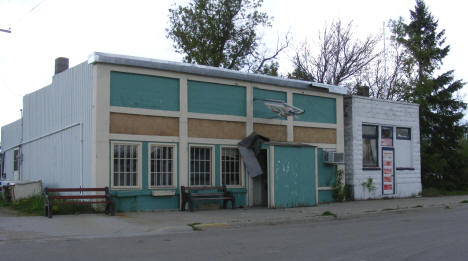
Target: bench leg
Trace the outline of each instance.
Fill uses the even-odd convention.
[[[193,212],[194,208],[193,207],[193,201],[190,200],[189,202],[188,200],[190,212]]]
[[[226,209],[227,208],[227,204],[228,200],[224,199],[226,200],[223,200],[223,209]]]
[[[235,209],[235,199],[233,198],[232,197],[231,202],[232,209]]]
[[[111,216],[115,216],[115,206],[114,202],[112,202],[109,207],[110,207],[110,214]]]
[[[186,203],[187,202],[183,199],[182,198],[181,209],[179,210],[184,211],[185,211]]]
[[[47,206],[47,216],[48,218],[52,218],[53,214],[52,215],[53,210],[52,209],[52,205],[50,204],[48,205]]]

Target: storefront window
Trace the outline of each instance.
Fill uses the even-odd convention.
[[[378,137],[377,126],[371,125],[363,125],[362,128],[363,151],[363,167],[377,167],[378,165],[378,157],[377,148],[378,142],[377,144]]]
[[[393,145],[393,127],[381,127],[381,146],[392,147]]]

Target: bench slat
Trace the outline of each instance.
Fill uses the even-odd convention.
[[[112,202],[108,201],[60,201],[58,202],[53,202],[53,205],[73,204],[109,204]]]
[[[226,194],[224,193],[191,193],[192,198],[193,197],[197,197],[212,196],[223,196]]]
[[[106,191],[106,188],[47,188],[47,192],[74,192],[91,191]]]
[[[50,199],[91,199],[106,198],[106,196],[104,195],[62,195],[58,196],[49,196]]]
[[[212,190],[222,190],[223,188],[222,186],[214,187],[210,187],[204,186],[206,187],[185,187],[185,190]]]
[[[193,198],[191,199],[195,201],[200,200],[223,200],[232,199],[232,197],[217,197],[213,198]]]

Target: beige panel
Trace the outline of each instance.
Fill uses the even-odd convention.
[[[295,126],[294,129],[294,142],[313,143],[317,143],[336,144],[336,129],[317,128],[303,127]]]
[[[287,141],[287,128],[286,126],[276,125],[266,124],[254,123],[253,130],[258,134],[264,136],[268,138],[272,141]]]
[[[246,137],[245,131],[246,129],[244,122],[240,122],[220,121],[214,120],[192,119],[188,119],[188,137],[206,138],[227,139],[242,139]]]
[[[145,135],[170,136],[179,136],[179,119],[177,118],[155,116],[139,115],[132,114],[114,113],[110,113],[110,133],[126,134]]]

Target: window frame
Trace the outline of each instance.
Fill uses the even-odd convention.
[[[119,141],[111,141],[111,160],[110,164],[111,166],[110,171],[111,179],[111,186],[110,186],[112,190],[141,190],[142,188],[142,144],[141,142]],[[114,146],[116,145],[137,145],[137,186],[115,186],[114,183]]]
[[[189,186],[194,187],[198,187],[215,186],[215,177],[216,173],[215,166],[215,145],[197,144],[189,144],[188,155],[188,182]],[[208,148],[211,150],[210,157],[211,162],[210,167],[210,176],[211,174],[210,180],[210,184],[208,185],[195,185],[191,184],[191,149],[192,147],[203,148]]]
[[[362,167],[365,169],[374,169],[379,168],[380,161],[379,160],[379,150],[380,136],[379,134],[380,130],[379,125],[371,124],[367,124],[363,123],[361,127],[361,141],[362,143],[361,150],[363,154],[363,150],[362,146],[364,145],[364,138],[368,138],[372,139],[375,138],[376,142],[375,148],[376,150],[376,163],[372,165],[365,165],[364,162],[364,156],[362,153]],[[375,127],[376,129],[376,133],[375,137],[372,135],[365,135],[363,131],[364,127],[363,129],[364,126]]]
[[[242,158],[242,156],[239,151],[239,154],[239,184],[237,185],[226,185],[227,188],[243,188],[244,186],[244,166]],[[239,150],[237,146],[229,145],[221,145],[220,148],[219,156],[220,162],[219,161],[220,167],[220,174],[219,172],[220,178],[220,185],[224,184],[223,181],[223,158],[222,160],[223,153],[223,149],[235,149]]]
[[[395,134],[395,138],[399,140],[412,140],[412,136],[411,129],[410,127],[396,127]],[[398,137],[398,129],[407,129],[408,131],[409,137],[407,138]]]
[[[20,159],[20,152],[19,148],[15,148],[13,151],[13,172],[19,172],[19,171],[20,166],[19,168],[20,163],[19,165]]]
[[[178,171],[177,148],[177,144],[173,143],[156,143],[152,142],[148,144],[148,189],[166,189],[170,188],[172,189],[177,187],[178,182],[177,175]],[[172,185],[161,185],[157,186],[157,185],[152,186],[151,183],[151,147],[154,146],[173,147],[172,158],[173,162],[172,179]]]

